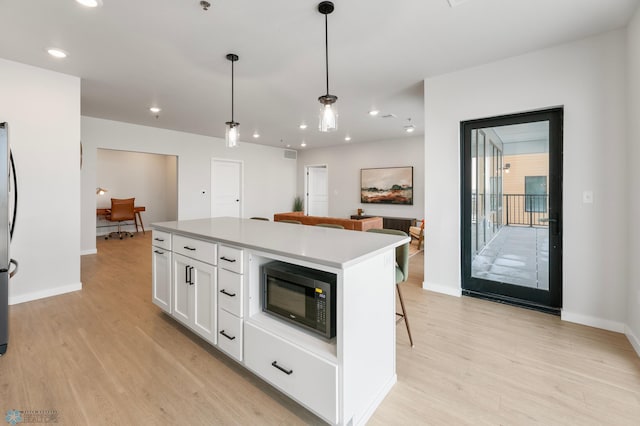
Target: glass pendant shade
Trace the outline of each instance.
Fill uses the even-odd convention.
[[[226,122],[226,131],[225,135],[226,147],[231,148],[236,147],[238,144],[239,134],[238,123],[230,122]]]
[[[329,132],[337,130],[337,121],[338,117],[336,108],[331,104],[326,104],[321,106],[319,118],[319,131],[324,132]]]

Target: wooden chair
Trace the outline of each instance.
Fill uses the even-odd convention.
[[[420,249],[423,243],[424,239],[424,226],[425,222],[423,218],[420,226],[414,226],[410,227],[409,232],[411,237],[411,241],[412,243],[414,239],[418,241],[418,249]]]
[[[411,347],[414,347],[408,319],[401,291],[399,284],[406,281],[408,279],[409,269],[409,242],[402,245],[396,248],[396,289],[400,302],[402,313],[395,313],[398,317],[397,322],[404,320],[406,326]],[[370,229],[366,232],[380,233],[393,235],[408,236],[405,232],[399,230],[387,229]]]
[[[314,226],[339,229],[344,229],[344,226],[337,224],[323,223],[319,223]]]
[[[134,206],[135,198],[121,199],[117,199],[111,198],[111,208],[108,215],[107,214],[106,219],[112,222],[117,222],[118,230],[110,233],[105,236],[105,239],[109,239],[112,235],[116,235],[122,240],[124,235],[134,236],[133,232],[123,231],[121,229],[122,222],[131,220],[135,222],[136,218],[135,217]]]
[[[269,221],[269,219],[268,218],[260,217],[252,217],[249,219],[256,220]]]

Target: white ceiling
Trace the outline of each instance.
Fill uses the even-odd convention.
[[[210,0],[211,8],[205,13],[197,0],[104,0],[101,8],[88,9],[71,0],[0,0],[0,57],[81,77],[82,84],[81,110],[84,115],[213,136],[224,137],[224,123],[231,119],[231,66],[224,56],[232,51],[241,57],[235,65],[235,119],[240,123],[241,141],[297,148],[303,139],[310,148],[343,144],[347,134],[353,138],[351,143],[409,137],[403,130],[409,117],[417,129],[414,135],[423,135],[423,78],[501,59],[625,26],[640,0],[467,0],[452,8],[447,0],[335,0],[335,10],[329,17],[330,93],[338,96],[339,131],[323,135],[317,131],[318,97],[325,93],[324,56],[324,17],[317,12],[317,0]],[[68,51],[68,59],[56,60],[45,52],[51,45]],[[373,107],[398,118],[372,118],[366,113]],[[155,104],[163,108],[157,120],[147,109]],[[297,127],[303,120],[310,126],[304,131]],[[258,140],[250,137],[256,129],[262,135]]]

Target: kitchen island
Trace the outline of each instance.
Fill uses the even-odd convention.
[[[395,247],[410,242],[407,237],[235,218],[212,218],[153,223],[153,302],[174,318],[248,369],[326,421],[332,424],[365,424],[395,382]],[[274,260],[335,275],[335,337],[328,339],[318,334],[263,312],[261,297],[261,267]]]

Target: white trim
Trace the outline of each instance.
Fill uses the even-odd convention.
[[[98,254],[97,253],[97,248],[92,248],[94,249],[89,249],[81,251],[81,256],[86,255]]]
[[[34,292],[12,297],[9,297],[9,305],[13,305],[36,300],[81,290],[82,288],[82,283],[72,284],[60,287],[52,288],[44,290]]]
[[[640,358],[640,339],[636,336],[631,328],[627,325],[625,325],[625,330],[624,332],[626,336]]]
[[[449,286],[433,283],[428,283],[423,281],[422,288],[425,290],[427,290],[456,297],[461,297],[462,293],[461,288],[454,289]]]
[[[568,312],[562,309],[561,314],[561,320],[580,324],[616,332],[624,333],[625,329],[625,325],[624,323],[576,313]]]

